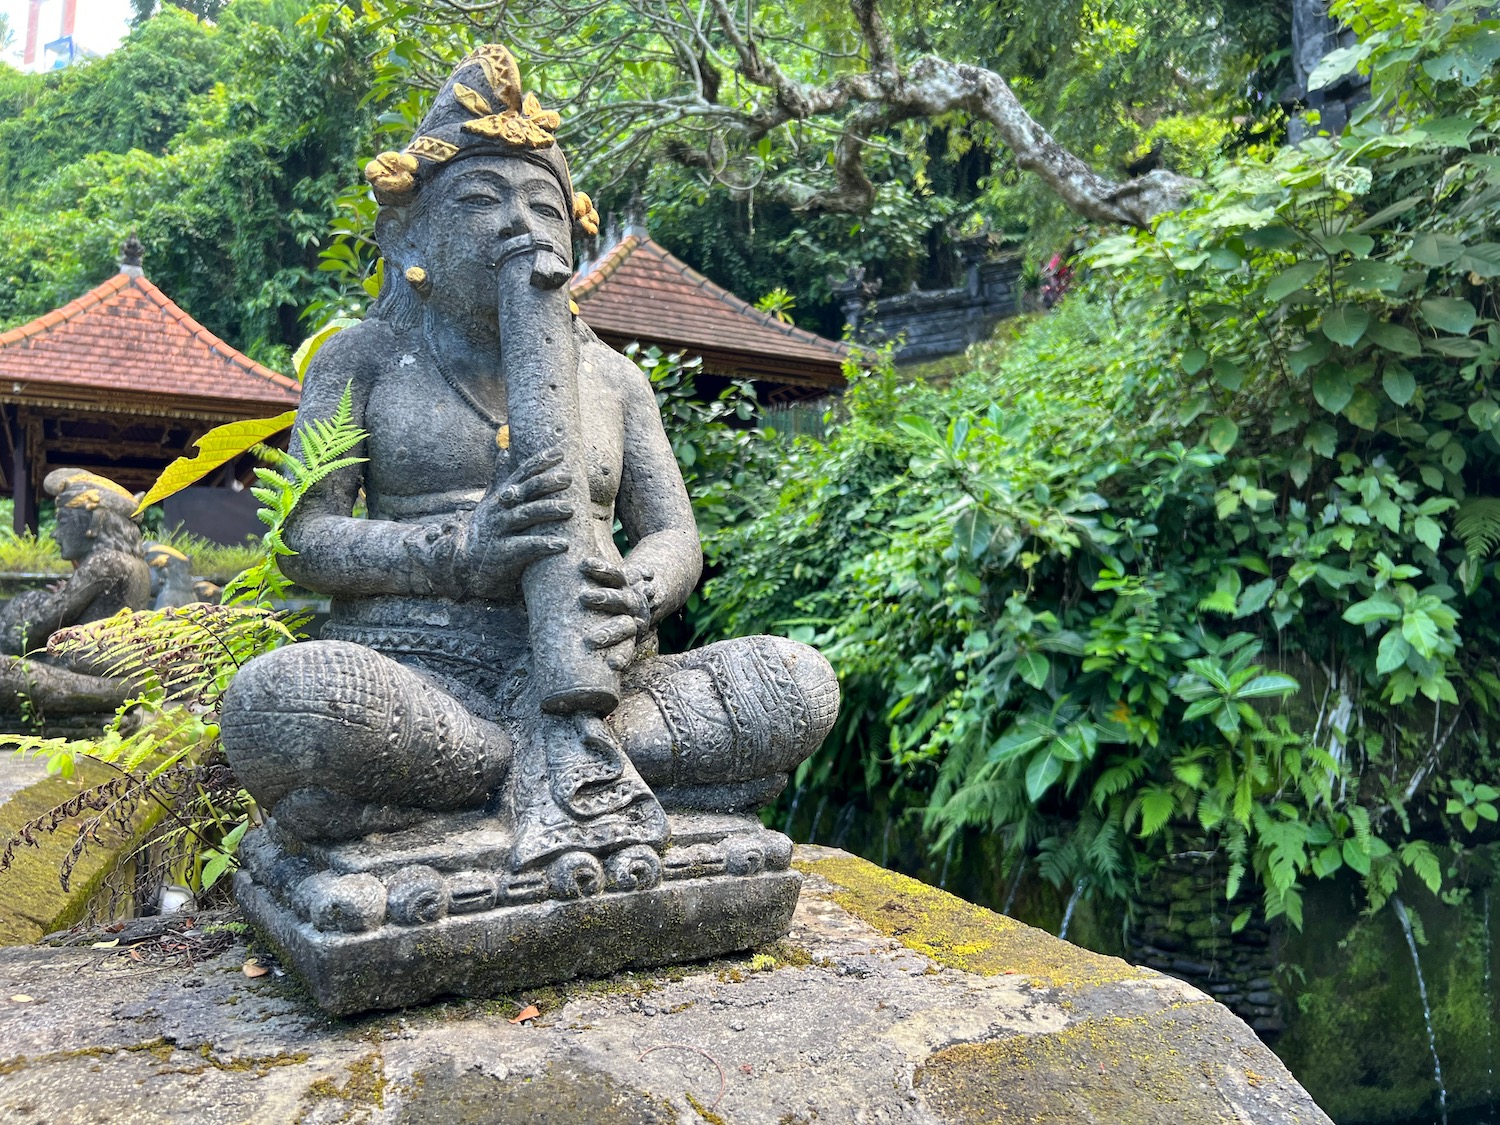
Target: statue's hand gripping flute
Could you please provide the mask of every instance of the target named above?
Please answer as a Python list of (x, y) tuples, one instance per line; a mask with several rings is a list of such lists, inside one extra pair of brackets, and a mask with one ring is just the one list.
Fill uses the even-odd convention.
[(592, 517), (586, 445), (581, 424), (578, 381), (578, 353), (567, 286), (571, 273), (567, 253), (527, 233), (504, 243), (499, 260), (500, 366), (507, 390), (510, 438), (515, 464), (550, 449), (559, 449), (572, 479), (569, 488), (557, 497), (572, 504), (574, 514), (556, 532), (568, 541), (567, 551), (532, 563), (521, 578), (528, 618), (533, 680), (543, 710), (555, 714), (609, 715), (619, 701), (619, 674), (608, 666), (605, 653), (588, 646), (594, 624), (578, 600), (586, 585), (579, 568), (584, 559), (600, 554), (599, 536), (612, 530)]

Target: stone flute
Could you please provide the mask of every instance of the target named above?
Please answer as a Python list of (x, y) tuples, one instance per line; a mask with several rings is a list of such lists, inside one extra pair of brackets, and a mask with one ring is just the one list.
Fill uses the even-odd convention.
[(610, 715), (619, 702), (619, 670), (610, 667), (605, 652), (591, 645), (594, 628), (579, 598), (588, 587), (584, 575), (599, 552), (599, 537), (610, 535), (610, 527), (599, 527), (591, 512), (577, 376), (578, 352), (566, 285), (572, 272), (564, 252), (529, 233), (513, 237), (501, 246), (499, 270), (499, 322), (505, 326), (500, 345), (500, 369), (507, 393), (511, 455), (524, 463), (532, 458), (559, 459), (571, 482), (558, 497), (573, 512), (555, 533), (568, 542), (567, 551), (540, 559), (528, 566), (521, 579), (530, 635), (532, 683), (542, 710), (555, 714)]

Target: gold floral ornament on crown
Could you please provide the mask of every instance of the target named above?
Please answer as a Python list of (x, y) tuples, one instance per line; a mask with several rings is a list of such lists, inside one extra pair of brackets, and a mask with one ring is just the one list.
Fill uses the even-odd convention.
[[(544, 149), (554, 146), (561, 118), (557, 112), (543, 109), (534, 93), (522, 93), (519, 69), (513, 55), (503, 45), (486, 43), (459, 62), (454, 75), (477, 63), (483, 77), (469, 73), (482, 89), (454, 80), (451, 85), (452, 100), (473, 118), (461, 123), (460, 133), (500, 143), (503, 147), (520, 151)], [(461, 151), (460, 145), (436, 136), (419, 135), (401, 152), (382, 152), (365, 167), (365, 176), (374, 188), (378, 202), (398, 205), (407, 202), (416, 189), (423, 162), (438, 166), (454, 158)], [(599, 234), (599, 215), (587, 193), (574, 192), (572, 204), (573, 218), (584, 233), (591, 236)]]

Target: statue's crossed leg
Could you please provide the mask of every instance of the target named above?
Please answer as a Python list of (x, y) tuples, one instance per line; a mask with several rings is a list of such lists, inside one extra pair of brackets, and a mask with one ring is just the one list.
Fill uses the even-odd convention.
[[(413, 826), (439, 812), (480, 808), (510, 780), (515, 789), (518, 837), (517, 862), (528, 866), (562, 850), (576, 822), (578, 846), (591, 851), (661, 839), (663, 829), (644, 807), (644, 780), (668, 806), (729, 811), (755, 807), (776, 796), (788, 772), (822, 743), (837, 713), (838, 687), (831, 668), (815, 650), (780, 637), (754, 637), (721, 642), (690, 653), (642, 660), (625, 676), (626, 694), (607, 727), (597, 720), (547, 717), (524, 728), (536, 731), (535, 744), (518, 748), (500, 724), (476, 715), (432, 676), (364, 646), (344, 641), (318, 641), (292, 646), (260, 658), (240, 672), (226, 695), (223, 727), (226, 750), (245, 787), (296, 837), (334, 841)], [(526, 776), (507, 777), (516, 765)], [(539, 787), (540, 770), (552, 775)]]

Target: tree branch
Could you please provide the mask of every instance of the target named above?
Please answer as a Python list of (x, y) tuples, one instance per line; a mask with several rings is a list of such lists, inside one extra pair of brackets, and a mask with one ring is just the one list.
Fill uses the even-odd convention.
[[(531, 67), (562, 76), (548, 86), (573, 91), (561, 104), (569, 137), (584, 141), (579, 167), (596, 171), (604, 158), (614, 163), (603, 169), (611, 181), (640, 164), (654, 148), (743, 194), (753, 190), (778, 197), (799, 210), (865, 213), (876, 203), (876, 189), (864, 165), (872, 140), (902, 122), (958, 114), (989, 123), (1021, 168), (1038, 176), (1074, 212), (1093, 221), (1142, 227), (1186, 202), (1198, 182), (1163, 169), (1120, 181), (1103, 175), (1058, 142), (1024, 107), (1002, 75), (982, 67), (928, 55), (904, 65), (877, 0), (848, 0), (864, 66), (818, 84), (800, 82), (771, 55), (772, 46), (788, 40), (756, 30), (753, 0), (620, 0), (631, 16), (611, 38), (579, 45), (580, 11), (593, 12), (599, 5), (566, 0), (534, 0), (523, 8), (509, 0), (430, 0), (436, 7), (468, 14), (494, 11), (496, 33), (513, 45)], [(786, 176), (754, 185), (728, 176), (727, 153), (737, 140), (747, 146), (796, 123), (819, 124), (833, 133), (833, 186), (821, 189)], [(677, 76), (675, 89), (663, 91), (658, 78), (631, 79), (628, 96), (615, 99), (600, 60), (653, 60)], [(694, 134), (712, 123), (726, 144), (703, 145)], [(829, 55), (811, 43), (789, 47)]]

